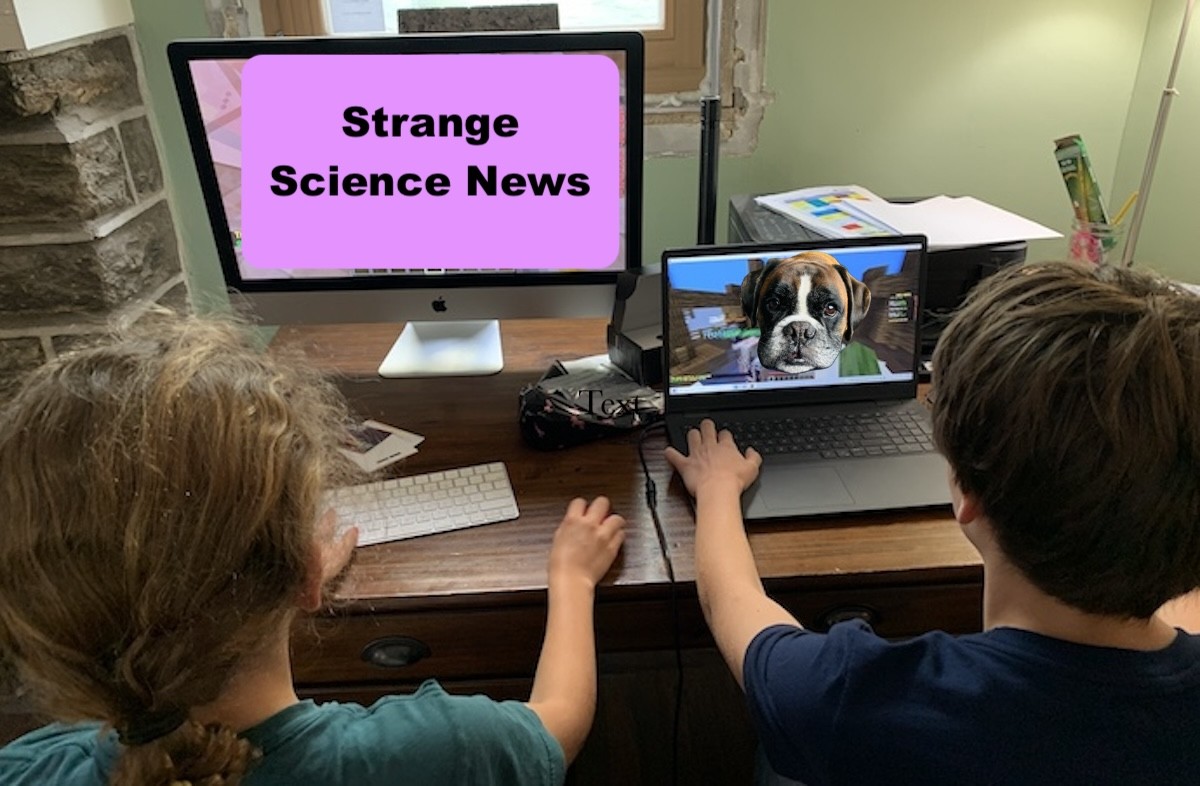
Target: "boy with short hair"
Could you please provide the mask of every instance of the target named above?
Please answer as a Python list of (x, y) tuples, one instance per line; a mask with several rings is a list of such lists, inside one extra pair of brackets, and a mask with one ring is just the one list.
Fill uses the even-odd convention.
[(934, 357), (934, 437), (949, 463), (954, 516), (984, 560), (984, 632), (956, 638), (936, 632), (903, 642), (887, 642), (859, 620), (835, 625), (827, 635), (811, 633), (764, 593), (743, 528), (738, 498), (756, 477), (761, 458), (751, 449), (742, 454), (726, 431), (718, 435), (710, 421), (689, 435), (689, 456), (668, 449), (667, 456), (697, 500), (696, 564), (700, 600), (717, 644), (744, 690), (767, 758), (777, 774), (807, 783), (1200, 783), (1200, 638), (1173, 628), (1179, 608), (1197, 618), (1195, 595), (1164, 605), (1200, 587), (1200, 299), (1146, 273), (1048, 263), (1009, 269), (980, 284), (943, 334)]

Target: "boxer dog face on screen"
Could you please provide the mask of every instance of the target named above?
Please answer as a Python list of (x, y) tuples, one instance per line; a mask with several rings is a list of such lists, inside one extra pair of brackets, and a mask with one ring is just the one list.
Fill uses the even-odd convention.
[(831, 256), (822, 252), (809, 251), (788, 258), (771, 260), (762, 269), (749, 273), (742, 282), (740, 291), (743, 311), (751, 327), (759, 327), (758, 358), (763, 367), (790, 373), (799, 373), (832, 366), (869, 308), (871, 296), (867, 286), (853, 277)]

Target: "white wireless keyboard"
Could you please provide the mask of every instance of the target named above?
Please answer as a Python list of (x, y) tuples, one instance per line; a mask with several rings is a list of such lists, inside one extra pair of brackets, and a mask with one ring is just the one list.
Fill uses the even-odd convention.
[(337, 510), (340, 525), (359, 527), (358, 545), (363, 546), (439, 533), (513, 519), (520, 515), (504, 463), (496, 462), (374, 482), (337, 489), (330, 495), (330, 504)]

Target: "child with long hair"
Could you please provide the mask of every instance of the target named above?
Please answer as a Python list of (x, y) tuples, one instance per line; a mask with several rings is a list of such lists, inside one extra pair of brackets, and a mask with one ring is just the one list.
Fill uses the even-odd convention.
[(354, 528), (339, 535), (335, 513), (324, 504), (328, 490), (355, 478), (338, 448), (348, 418), (343, 401), (333, 386), (296, 364), (263, 352), (234, 324), (194, 319), (164, 321), (146, 333), (60, 359), (35, 372), (0, 418), (0, 649), (15, 665), (22, 683), (55, 723), (0, 749), (0, 783), (12, 784), (193, 784), (558, 783), (587, 735), (595, 707), (594, 590), (624, 541), (624, 522), (603, 499), (570, 502), (549, 557), (549, 613), (544, 646), (529, 702), (496, 702), (481, 696), (450, 696), (431, 681), (410, 696), (388, 697), (371, 706), (299, 701), (292, 685), (288, 635), (298, 612), (320, 610), (331, 582), (347, 565), (357, 540)]

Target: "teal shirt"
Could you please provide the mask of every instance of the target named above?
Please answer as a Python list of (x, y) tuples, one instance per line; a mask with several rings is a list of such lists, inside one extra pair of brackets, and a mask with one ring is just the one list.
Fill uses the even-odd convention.
[[(562, 784), (566, 767), (561, 747), (527, 706), (515, 701), (496, 702), (484, 696), (450, 696), (434, 681), (427, 681), (414, 695), (386, 697), (368, 708), (353, 704), (303, 702), (283, 710), (242, 735), (263, 751), (263, 757), (244, 782), (245, 786), (355, 785), (392, 784)], [(19, 786), (58, 784), (65, 786), (104, 786), (121, 749), (112, 732), (103, 732), (98, 724), (65, 725), (55, 724), (28, 734), (0, 750), (0, 785)]]

